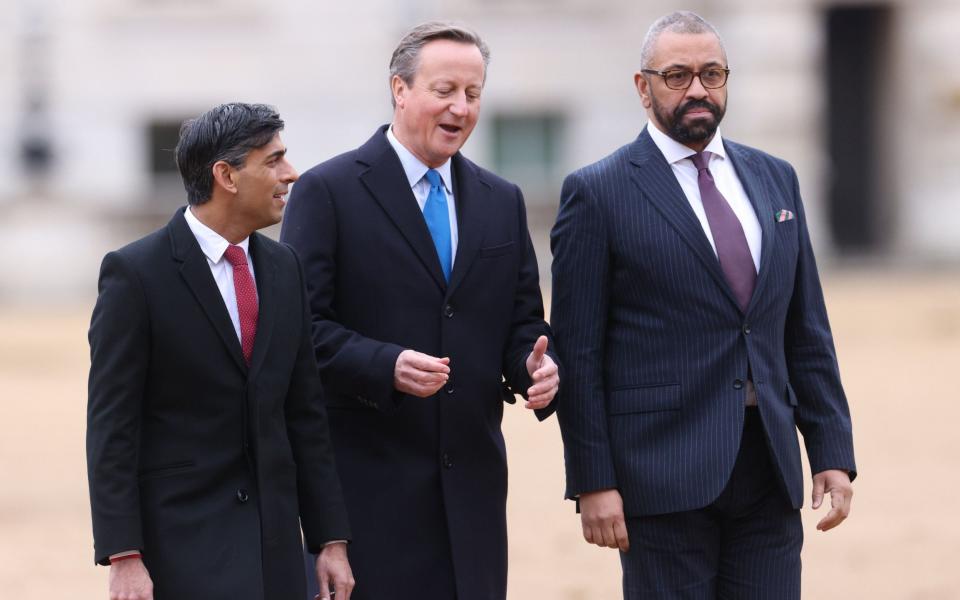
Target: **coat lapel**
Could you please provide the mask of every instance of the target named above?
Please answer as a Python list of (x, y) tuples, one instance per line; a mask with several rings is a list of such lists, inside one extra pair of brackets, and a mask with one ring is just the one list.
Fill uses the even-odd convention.
[(219, 290), (214, 280), (205, 256), (201, 250), (183, 215), (184, 208), (176, 213), (168, 226), (171, 238), (173, 259), (181, 263), (180, 274), (200, 305), (206, 316), (223, 342), (228, 352), (242, 371), (247, 372), (247, 367), (242, 355), (241, 346)]
[(386, 127), (382, 127), (358, 152), (358, 161), (368, 166), (360, 175), (361, 181), (401, 233), (440, 288), (444, 290), (447, 286), (432, 239), (416, 200), (409, 186), (401, 163), (386, 138), (385, 133)]
[(275, 258), (269, 250), (261, 235), (255, 232), (250, 237), (250, 252), (253, 262), (258, 294), (258, 318), (250, 369), (252, 373), (257, 371), (264, 361), (273, 331), (276, 317), (276, 265)]
[(767, 281), (771, 257), (774, 251), (775, 227), (774, 209), (771, 203), (771, 196), (769, 188), (769, 181), (763, 174), (751, 155), (736, 144), (725, 143), (725, 147), (731, 158), (734, 167), (760, 223), (762, 232), (761, 251), (761, 256), (757, 279), (753, 295), (746, 311), (748, 315), (760, 296)]
[(630, 149), (630, 161), (637, 167), (631, 175), (635, 183), (639, 188), (644, 198), (648, 199), (675, 229), (698, 257), (734, 305), (740, 307), (723, 274), (718, 260), (698, 218), (691, 207), (670, 166), (645, 128)]
[(480, 179), (473, 166), (458, 153), (453, 158), (453, 165), (458, 232), (458, 244), (447, 295), (451, 295), (463, 280), (479, 250), (483, 236), (485, 220), (488, 212), (483, 209), (491, 204), (485, 200), (492, 189)]

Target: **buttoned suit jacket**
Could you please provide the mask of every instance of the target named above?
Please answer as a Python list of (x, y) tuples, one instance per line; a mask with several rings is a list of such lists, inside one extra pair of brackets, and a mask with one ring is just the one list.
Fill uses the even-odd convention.
[(300, 523), (309, 545), (318, 551), (325, 541), (350, 538), (346, 513), (332, 457), (321, 387), (311, 344), (308, 309), (299, 264), (292, 250), (254, 232), (249, 243), (259, 298), (258, 324), (250, 368), (243, 359), (240, 343), (206, 259), (180, 210), (165, 227), (105, 257), (101, 266), (98, 297), (90, 327), (91, 364), (89, 382), (87, 453), (96, 561), (107, 565), (110, 554), (140, 548), (158, 599), (302, 600), (305, 593)]
[[(543, 316), (536, 261), (528, 230), (520, 189), (457, 154), (451, 160), (459, 239), (449, 284), (445, 281), (432, 239), (402, 166), (381, 127), (363, 146), (307, 170), (293, 188), (281, 235), (299, 253), (304, 265), (313, 317), (313, 339), (325, 388), (334, 444), (354, 532), (351, 560), (358, 583), (355, 598), (431, 598), (434, 580), (454, 573), (457, 599), (464, 600), (504, 598), (506, 582), (506, 453), (500, 426), (504, 405), (532, 385), (524, 363), (538, 336), (550, 333)], [(408, 348), (450, 360), (450, 382), (431, 398), (407, 396), (394, 389), (394, 368), (400, 352)], [(537, 413), (541, 419), (552, 413), (552, 406)]]
[[(704, 507), (717, 498), (730, 477), (740, 445), (747, 377), (755, 383), (759, 408), (776, 469), (792, 506), (802, 505), (803, 482), (797, 429), (802, 433), (813, 472), (840, 468), (855, 474), (851, 424), (795, 172), (789, 164), (760, 151), (726, 140), (723, 144), (756, 213), (762, 229), (762, 249), (755, 290), (746, 311), (741, 310), (702, 227), (665, 158), (645, 129), (634, 142), (567, 177), (551, 242), (554, 256), (552, 322), (567, 375), (558, 415), (564, 442), (568, 498), (599, 489), (619, 488), (627, 517), (685, 511)], [(777, 219), (782, 209), (795, 218)]]

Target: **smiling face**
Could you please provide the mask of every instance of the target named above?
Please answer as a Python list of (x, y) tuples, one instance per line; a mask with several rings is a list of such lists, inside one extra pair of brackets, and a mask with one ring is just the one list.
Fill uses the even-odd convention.
[(399, 141), (429, 168), (439, 167), (458, 151), (469, 137), (479, 117), (480, 99), (484, 81), (484, 61), (477, 45), (442, 39), (429, 42), (420, 50), (416, 74), (409, 84), (397, 75), (392, 78), (391, 87), (396, 104), (393, 122), (393, 131)]
[[(635, 83), (649, 117), (661, 130), (675, 140), (697, 151), (702, 151), (713, 137), (725, 113), (727, 98), (727, 88), (705, 89), (697, 76), (686, 90), (670, 90), (660, 75), (636, 73)], [(727, 67), (726, 58), (718, 38), (712, 33), (687, 34), (663, 31), (657, 39), (648, 68), (659, 71), (680, 69), (695, 72), (699, 72), (710, 67)]]
[(298, 174), (285, 157), (286, 149), (278, 133), (266, 145), (252, 150), (248, 153), (242, 166), (232, 172), (236, 190), (235, 197), (230, 205), (230, 217), (243, 224), (245, 229), (252, 231), (280, 222), (286, 202), (285, 198), (290, 184), (297, 180)]

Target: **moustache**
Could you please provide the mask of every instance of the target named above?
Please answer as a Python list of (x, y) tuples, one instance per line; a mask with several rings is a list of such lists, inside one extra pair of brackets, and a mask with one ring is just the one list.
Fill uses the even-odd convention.
[(677, 108), (675, 112), (675, 117), (678, 118), (695, 109), (704, 109), (709, 111), (715, 118), (719, 118), (720, 114), (719, 107), (705, 100), (692, 100)]

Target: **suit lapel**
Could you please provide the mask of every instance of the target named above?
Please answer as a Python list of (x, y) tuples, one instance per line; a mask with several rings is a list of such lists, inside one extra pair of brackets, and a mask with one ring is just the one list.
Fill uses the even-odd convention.
[(678, 232), (683, 240), (688, 244), (735, 306), (739, 305), (723, 274), (718, 260), (698, 218), (691, 207), (670, 166), (645, 128), (630, 149), (630, 161), (638, 168), (632, 171), (631, 176), (645, 198), (650, 201), (663, 216)]
[(386, 138), (384, 126), (359, 150), (358, 160), (369, 167), (360, 174), (361, 181), (401, 233), (440, 288), (444, 290), (447, 286), (432, 239), (416, 200), (409, 186), (401, 163)]
[(242, 350), (234, 328), (224, 304), (223, 298), (213, 278), (207, 260), (183, 216), (183, 208), (174, 217), (168, 225), (171, 239), (173, 259), (181, 263), (180, 274), (189, 288), (224, 344), (228, 352), (242, 371), (247, 372), (247, 367), (242, 355)]
[(491, 189), (481, 181), (472, 165), (458, 153), (453, 158), (453, 166), (458, 228), (458, 244), (447, 295), (451, 295), (464, 278), (479, 250), (483, 236), (485, 219), (488, 212), (482, 209), (491, 205), (485, 201)]
[(772, 205), (768, 179), (763, 174), (751, 155), (735, 144), (729, 144), (725, 143), (725, 147), (730, 155), (733, 165), (758, 218), (762, 230), (761, 255), (756, 284), (751, 300), (746, 312), (748, 314), (760, 296), (767, 281), (771, 257), (774, 251), (775, 228), (774, 210)]
[(274, 328), (276, 316), (276, 264), (275, 259), (264, 242), (261, 235), (255, 232), (250, 237), (250, 253), (253, 261), (258, 295), (258, 315), (257, 328), (250, 368), (251, 372), (256, 372), (262, 364), (266, 354)]

